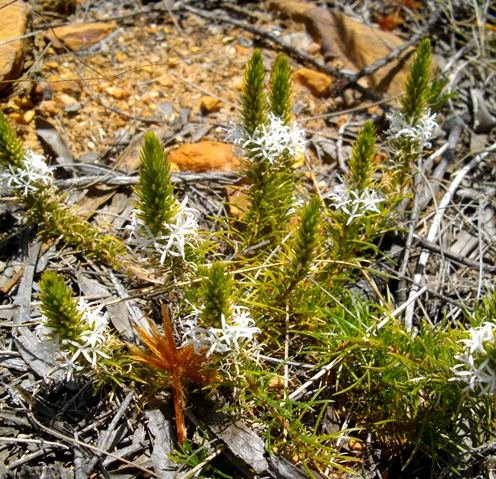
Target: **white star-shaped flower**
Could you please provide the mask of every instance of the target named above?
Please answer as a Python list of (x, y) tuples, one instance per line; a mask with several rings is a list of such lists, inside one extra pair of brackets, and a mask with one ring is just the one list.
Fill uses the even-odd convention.
[(221, 328), (209, 327), (205, 327), (198, 325), (198, 318), (201, 313), (197, 312), (193, 317), (183, 322), (183, 326), (184, 330), (183, 339), (184, 344), (193, 344), (196, 351), (207, 351), (206, 356), (208, 357), (215, 353), (222, 354), (232, 352), (239, 352), (241, 345), (246, 342), (250, 342), (254, 340), (255, 335), (259, 333), (260, 329), (256, 327), (255, 322), (250, 316), (248, 309), (240, 306), (234, 306), (232, 316), (227, 320), (223, 314), (221, 317)]
[(375, 189), (366, 189), (361, 192), (358, 192), (353, 190), (345, 184), (338, 185), (333, 192), (326, 196), (331, 199), (333, 207), (337, 210), (342, 212), (347, 218), (346, 225), (350, 224), (356, 219), (371, 214), (379, 214), (380, 212), (379, 206), (384, 200)]
[(12, 191), (24, 197), (28, 196), (41, 188), (49, 188), (53, 183), (53, 176), (45, 160), (44, 156), (33, 153), (31, 150), (27, 150), (22, 163), (22, 167), (13, 167), (9, 165), (8, 170), (1, 173), (0, 178), (2, 193)]
[(102, 313), (100, 306), (93, 310), (85, 300), (80, 299), (77, 307), (78, 311), (82, 313), (81, 322), (85, 329), (83, 331), (79, 340), (69, 340), (58, 336), (48, 324), (49, 322), (46, 317), (42, 316), (41, 323), (36, 329), (36, 333), (45, 346), (56, 355), (57, 360), (67, 369), (67, 376), (69, 380), (75, 372), (83, 370), (88, 366), (94, 369), (96, 367), (98, 357), (110, 358), (101, 348), (107, 339), (107, 328), (109, 319), (108, 312)]
[(192, 238), (196, 237), (198, 233), (198, 223), (196, 218), (197, 210), (187, 207), (188, 197), (185, 197), (183, 201), (178, 205), (176, 216), (172, 222), (163, 225), (164, 234), (153, 235), (149, 227), (138, 218), (136, 212), (133, 213), (130, 225), (127, 227), (130, 232), (129, 243), (136, 246), (143, 251), (148, 252), (152, 252), (158, 255), (160, 263), (163, 265), (167, 257), (172, 256), (185, 258), (185, 244)]
[(429, 111), (422, 116), (415, 125), (408, 123), (402, 113), (398, 111), (386, 115), (390, 122), (390, 126), (388, 132), (389, 139), (408, 138), (417, 142), (417, 148), (419, 152), (432, 146), (430, 142), (434, 131), (438, 126), (436, 113), (432, 114)]
[(469, 338), (460, 341), (464, 346), (463, 354), (458, 355), (454, 358), (459, 362), (452, 370), (455, 376), (451, 380), (461, 380), (467, 384), (467, 389), (474, 391), (478, 391), (484, 394), (493, 395), (496, 391), (496, 372), (494, 368), (496, 358), (489, 356), (487, 346), (490, 344), (494, 345), (496, 329), (496, 324), (486, 321), (482, 325), (468, 330)]
[(271, 113), (270, 113), (266, 123), (257, 128), (253, 135), (248, 135), (246, 131), (241, 127), (237, 125), (231, 128), (227, 136), (228, 140), (244, 148), (256, 158), (274, 164), (283, 155), (296, 156), (300, 155), (304, 152), (306, 143), (304, 131), (300, 128), (294, 122), (290, 124), (285, 124), (281, 118)]

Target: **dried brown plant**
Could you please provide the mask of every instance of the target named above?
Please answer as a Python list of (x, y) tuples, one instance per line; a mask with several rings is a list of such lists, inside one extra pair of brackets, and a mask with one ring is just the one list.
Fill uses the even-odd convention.
[(142, 343), (147, 346), (150, 352), (145, 352), (133, 344), (128, 345), (134, 359), (141, 361), (154, 368), (158, 368), (168, 373), (174, 408), (178, 442), (182, 443), (186, 438), (186, 431), (184, 415), (185, 403), (185, 384), (190, 383), (201, 385), (212, 384), (216, 378), (215, 372), (209, 368), (205, 354), (196, 352), (193, 345), (186, 345), (178, 348), (174, 336), (171, 320), (166, 306), (162, 306), (163, 334), (159, 331), (154, 321), (148, 320), (149, 331), (141, 326), (136, 326), (136, 330)]

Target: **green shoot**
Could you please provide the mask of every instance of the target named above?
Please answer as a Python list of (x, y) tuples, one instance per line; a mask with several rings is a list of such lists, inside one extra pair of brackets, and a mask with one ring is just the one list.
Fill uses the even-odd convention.
[(82, 312), (78, 310), (76, 301), (73, 298), (73, 291), (66, 284), (62, 277), (54, 271), (46, 271), (42, 276), (40, 283), (40, 290), (41, 312), (46, 317), (46, 321), (45, 325), (49, 328), (51, 339), (56, 340), (63, 340), (80, 342), (82, 338), (83, 333), (86, 329), (82, 320), (83, 316)]
[(203, 314), (203, 320), (206, 325), (217, 325), (221, 324), (222, 319), (227, 320), (231, 317), (232, 311), (232, 291), (233, 287), (232, 280), (229, 274), (225, 271), (225, 267), (220, 263), (213, 263), (203, 284), (203, 299), (204, 303)]
[(430, 90), (429, 85), (431, 65), (432, 61), (430, 40), (426, 38), (419, 45), (410, 69), (410, 71), (405, 88), (405, 92), (400, 102), (402, 112), (407, 122), (414, 126), (426, 112), (429, 106)]
[(17, 168), (22, 168), (22, 165), (24, 157), (24, 150), (22, 144), (13, 131), (4, 114), (0, 111), (0, 168), (6, 168), (10, 167)]
[(345, 183), (353, 190), (360, 194), (370, 187), (373, 181), (373, 175), (376, 169), (374, 161), (376, 152), (375, 144), (376, 140), (375, 127), (371, 121), (367, 121), (359, 133), (356, 141), (353, 147), (351, 158), (348, 165), (349, 170), (345, 179)]
[(172, 223), (177, 213), (177, 201), (173, 191), (170, 174), (170, 166), (161, 144), (157, 137), (153, 132), (147, 132), (144, 137), (144, 141), (140, 155), (139, 182), (135, 189), (138, 199), (137, 207), (138, 211), (138, 217), (150, 230), (154, 236), (164, 232), (164, 225)]
[(271, 111), (275, 116), (280, 117), (285, 125), (289, 124), (291, 119), (291, 74), (286, 55), (279, 54), (276, 59), (271, 71), (270, 84), (270, 103)]
[(253, 135), (257, 129), (266, 122), (267, 109), (267, 105), (265, 93), (265, 69), (263, 57), (259, 50), (255, 50), (247, 66), (245, 73), (242, 97), (242, 113), (243, 125), (249, 137)]

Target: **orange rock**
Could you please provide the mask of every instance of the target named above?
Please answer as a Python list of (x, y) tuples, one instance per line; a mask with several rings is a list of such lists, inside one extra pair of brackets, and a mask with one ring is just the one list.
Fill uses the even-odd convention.
[(21, 109), (26, 109), (24, 110), (30, 109), (33, 107), (33, 103), (31, 99), (29, 97), (22, 95), (23, 96), (19, 96), (12, 98), (9, 102), (9, 107), (16, 109), (20, 108)]
[(160, 96), (160, 92), (156, 91), (147, 91), (149, 92), (145, 92), (141, 98), (141, 100), (144, 104), (149, 105), (155, 108), (156, 106), (157, 101)]
[(25, 125), (24, 116), (22, 112), (14, 112), (9, 115), (9, 119), (17, 124)]
[(307, 13), (315, 6), (309, 3), (298, 1), (276, 0), (272, 0), (268, 2), (269, 9), (279, 10), (291, 15), (295, 20), (300, 21), (304, 19)]
[(30, 9), (28, 5), (22, 1), (0, 0), (0, 45), (0, 90), (4, 89), (9, 85), (9, 81), (17, 78), (21, 73), (24, 60), (25, 50), (25, 40), (8, 41), (13, 39), (20, 38), (26, 33), (28, 17)]
[(115, 53), (115, 60), (118, 62), (122, 63), (128, 60), (128, 56), (125, 52), (119, 51)]
[(306, 87), (317, 97), (324, 97), (329, 95), (332, 83), (332, 79), (327, 75), (323, 73), (319, 72), (306, 68), (301, 68), (294, 72), (293, 76), (294, 80), (298, 82)]
[(200, 100), (200, 108), (202, 113), (205, 114), (210, 114), (208, 113), (216, 112), (220, 110), (223, 104), (224, 103), (220, 100), (216, 98), (209, 96), (202, 96)]
[(238, 44), (235, 44), (234, 47), (236, 52), (239, 56), (243, 56), (247, 57), (252, 53), (252, 49)]
[(177, 166), (178, 170), (199, 172), (212, 171), (216, 171), (229, 172), (237, 169), (239, 165), (239, 159), (234, 154), (232, 145), (210, 140), (207, 140), (192, 144), (185, 144), (174, 150), (169, 152), (169, 159), (172, 164)]
[(69, 77), (68, 73), (61, 75), (52, 75), (48, 77), (46, 82), (42, 82), (37, 86), (37, 90), (42, 92), (44, 89), (48, 89), (55, 93), (66, 93), (72, 96), (77, 96), (81, 91), (81, 79), (77, 77), (73, 74)]
[(60, 49), (66, 47), (71, 50), (76, 51), (90, 47), (100, 41), (116, 29), (116, 22), (94, 22), (92, 23), (86, 23), (72, 24), (54, 28), (46, 34), (46, 38), (51, 41), (54, 47)]

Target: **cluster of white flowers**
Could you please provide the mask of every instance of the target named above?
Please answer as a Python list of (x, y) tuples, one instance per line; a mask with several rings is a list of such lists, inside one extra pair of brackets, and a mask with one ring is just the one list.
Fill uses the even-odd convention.
[(84, 369), (81, 358), (92, 368), (96, 368), (96, 363), (98, 356), (108, 358), (110, 357), (102, 351), (102, 346), (107, 339), (106, 331), (109, 321), (108, 312), (102, 313), (101, 306), (93, 310), (85, 300), (80, 299), (77, 307), (78, 311), (83, 313), (81, 320), (85, 326), (85, 330), (81, 334), (80, 341), (69, 340), (59, 337), (49, 325), (49, 321), (46, 317), (42, 316), (41, 323), (36, 329), (36, 333), (38, 337), (44, 344), (47, 349), (52, 352), (58, 361), (62, 363), (67, 370), (67, 376), (69, 380), (72, 377), (73, 373)]
[(342, 184), (337, 186), (334, 191), (325, 196), (331, 199), (333, 207), (346, 215), (347, 217), (346, 225), (350, 224), (356, 219), (367, 215), (371, 213), (380, 213), (379, 205), (385, 200), (381, 197), (378, 192), (372, 189), (364, 189), (361, 193), (350, 189), (346, 184)]
[(400, 111), (395, 111), (391, 114), (388, 114), (387, 117), (390, 122), (390, 126), (388, 132), (389, 139), (407, 138), (413, 140), (416, 144), (417, 148), (419, 152), (427, 148), (431, 148), (431, 141), (434, 131), (438, 126), (436, 113), (432, 114), (429, 111), (419, 119), (415, 125), (411, 125)]
[(29, 150), (27, 150), (24, 157), (22, 167), (15, 167), (9, 166), (7, 171), (0, 173), (0, 183), (2, 194), (7, 194), (12, 191), (25, 197), (35, 192), (41, 187), (50, 187), (53, 182), (53, 176), (43, 156), (36, 154)]
[(130, 231), (129, 243), (134, 245), (144, 251), (152, 251), (160, 256), (160, 264), (164, 264), (165, 260), (168, 256), (185, 257), (185, 246), (188, 238), (196, 236), (198, 231), (198, 225), (196, 217), (197, 211), (187, 206), (188, 197), (185, 197), (183, 201), (178, 205), (178, 210), (173, 223), (164, 225), (168, 233), (157, 236), (153, 235), (148, 226), (143, 223), (137, 216), (135, 211), (132, 217), (130, 225), (127, 227)]
[(496, 362), (496, 358), (489, 358), (487, 349), (488, 343), (494, 346), (496, 337), (496, 323), (486, 321), (480, 326), (468, 329), (469, 338), (461, 341), (464, 345), (464, 353), (455, 357), (459, 362), (452, 370), (456, 376), (452, 380), (460, 380), (467, 383), (467, 389), (473, 391), (480, 390), (483, 394), (493, 395), (496, 391), (496, 372), (493, 368)]
[(260, 329), (256, 327), (255, 322), (250, 316), (248, 309), (240, 306), (234, 306), (233, 312), (228, 320), (222, 315), (220, 328), (210, 327), (203, 327), (198, 324), (199, 310), (196, 311), (182, 322), (183, 336), (183, 345), (192, 344), (197, 352), (207, 350), (206, 356), (208, 357), (215, 353), (226, 353), (239, 351), (242, 343), (253, 341), (255, 335), (259, 333)]
[(246, 131), (237, 124), (228, 132), (227, 140), (248, 150), (258, 159), (267, 161), (271, 164), (275, 163), (279, 157), (284, 154), (292, 156), (297, 156), (304, 153), (306, 141), (304, 131), (300, 128), (294, 122), (286, 126), (280, 117), (270, 113), (268, 117), (267, 123), (257, 128), (253, 135), (248, 135)]

